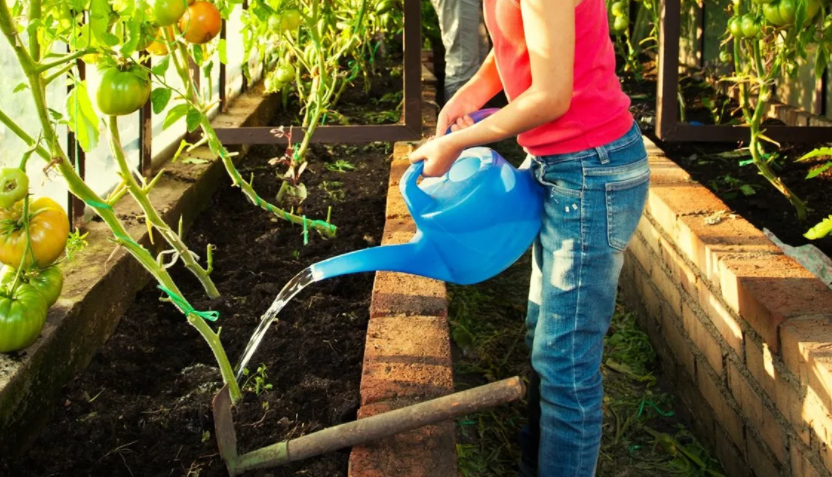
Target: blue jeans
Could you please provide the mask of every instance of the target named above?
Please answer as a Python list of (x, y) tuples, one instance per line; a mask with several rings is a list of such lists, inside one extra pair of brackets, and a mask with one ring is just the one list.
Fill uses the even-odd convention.
[(543, 227), (533, 247), (533, 265), (528, 306), (526, 342), (530, 349), (533, 372), (529, 395), (529, 422), (520, 435), (523, 451), (520, 475), (547, 477), (592, 477), (595, 473), (601, 438), (603, 388), (600, 368), (604, 339), (614, 310), (618, 281), (623, 262), (623, 252), (638, 224), (646, 199), (650, 175), (647, 156), (638, 127), (634, 125), (626, 135), (604, 146), (576, 153), (532, 158), (531, 170), (550, 193), (545, 201)]

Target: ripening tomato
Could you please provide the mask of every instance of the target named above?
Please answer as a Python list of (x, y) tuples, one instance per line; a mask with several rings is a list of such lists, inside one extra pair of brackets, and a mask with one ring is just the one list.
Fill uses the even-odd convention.
[(779, 12), (784, 24), (792, 24), (795, 20), (796, 5), (793, 0), (779, 0)]
[(741, 19), (741, 22), (740, 22), (743, 35), (746, 38), (756, 38), (759, 34), (761, 30), (761, 27), (757, 19), (754, 15), (749, 13), (744, 15)]
[(162, 56), (167, 55), (169, 51), (166, 43), (157, 40), (152, 42), (145, 50), (152, 55), (157, 56)]
[[(19, 283), (25, 283), (30, 285), (41, 292), (46, 302), (47, 308), (51, 307), (56, 302), (61, 293), (64, 281), (64, 274), (58, 265), (53, 265), (42, 270), (35, 267), (26, 272), (21, 272), (18, 278)], [(11, 285), (17, 275), (17, 271), (14, 267), (5, 266), (0, 281), (0, 289)]]
[(46, 318), (48, 309), (45, 298), (39, 291), (29, 284), (21, 284), (11, 293), (0, 297), (0, 353), (7, 353), (24, 349), (32, 345), (38, 338), (43, 328)]
[(776, 27), (780, 27), (785, 25), (786, 23), (780, 13), (780, 5), (779, 1), (777, 2), (769, 3), (763, 5), (763, 13), (767, 20), (769, 24)]
[(66, 213), (58, 203), (48, 197), (41, 197), (29, 203), (29, 224), (31, 244), (31, 252), (25, 255), (27, 241), (22, 218), (23, 212), (23, 201), (19, 202), (9, 209), (0, 209), (0, 262), (15, 268), (21, 267), (21, 262), (26, 269), (31, 265), (33, 254), (37, 265), (41, 268), (46, 268), (57, 260), (64, 251), (69, 233), (69, 221)]
[(169, 26), (175, 24), (184, 14), (188, 6), (187, 0), (154, 0), (153, 9), (157, 25), (162, 26)]
[(300, 12), (296, 9), (289, 9), (284, 12), (281, 20), (282, 22), (282, 27), (284, 31), (292, 31), (297, 29), (300, 25), (301, 21), (301, 17)]
[(819, 0), (808, 0), (807, 7), (807, 16), (808, 20), (813, 20), (816, 16), (820, 10), (821, 4)]
[(140, 109), (148, 101), (151, 91), (151, 82), (146, 71), (136, 66), (130, 66), (123, 70), (116, 67), (110, 67), (103, 69), (100, 84), (96, 96), (98, 108), (103, 115), (115, 116), (128, 115)]
[(197, 1), (190, 5), (184, 15), (179, 19), (179, 27), (186, 41), (193, 44), (203, 44), (209, 42), (219, 34), (222, 26), (222, 19), (219, 10), (211, 3), (207, 1)]

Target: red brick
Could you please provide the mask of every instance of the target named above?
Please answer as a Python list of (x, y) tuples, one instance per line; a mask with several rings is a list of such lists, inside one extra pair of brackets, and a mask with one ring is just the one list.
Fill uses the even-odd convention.
[(727, 391), (722, 384), (718, 381), (705, 370), (701, 369), (697, 376), (697, 383), (700, 391), (705, 399), (711, 407), (718, 422), (722, 427), (731, 439), (740, 449), (744, 449), (743, 424), (738, 414), (728, 402)]
[(373, 288), (370, 309), (370, 317), (405, 315), (406, 316), (447, 316), (447, 304), (446, 287), (444, 282), (402, 273), (386, 272), (377, 272)]
[(722, 294), (728, 305), (742, 316), (758, 332), (774, 351), (777, 351), (777, 328), (785, 320), (803, 316), (828, 314), (832, 308), (832, 291), (824, 284), (790, 257), (776, 254), (758, 258), (735, 258), (722, 260), (720, 273)]
[(692, 309), (687, 304), (683, 304), (683, 322), (685, 330), (700, 352), (703, 354), (713, 370), (719, 375), (723, 375), (723, 359), (722, 350), (717, 340), (695, 315)]
[(821, 472), (816, 469), (807, 456), (811, 453), (811, 450), (803, 448), (798, 441), (792, 439), (790, 442), (790, 453), (791, 475), (795, 477), (822, 477)]
[(732, 361), (728, 368), (728, 383), (732, 394), (739, 404), (742, 411), (749, 423), (759, 434), (780, 462), (785, 462), (787, 457), (786, 452), (787, 435), (785, 431), (776, 420), (773, 413), (764, 404), (762, 398), (753, 388), (748, 380), (738, 369)]
[(691, 376), (695, 376), (695, 370), (694, 357), (689, 343), (685, 340), (683, 332), (679, 329), (681, 326), (680, 320), (668, 313), (664, 313), (662, 323), (662, 331), (667, 342), (675, 355), (675, 357), (682, 365), (684, 370)]
[(770, 455), (765, 451), (764, 447), (753, 438), (747, 438), (748, 458), (748, 462), (756, 477), (779, 477), (778, 466)]
[(699, 280), (696, 274), (693, 270), (685, 261), (682, 257), (674, 248), (673, 244), (662, 238), (660, 241), (661, 255), (664, 262), (669, 269), (673, 278), (684, 291), (695, 300), (698, 300), (698, 293), (697, 289)]
[(681, 317), (682, 313), (682, 304), (681, 295), (678, 286), (678, 282), (671, 277), (663, 268), (659, 260), (653, 261), (653, 269), (651, 273), (651, 279), (658, 289), (664, 301), (664, 305), (668, 307), (671, 312), (677, 317)]
[[(456, 477), (457, 471), (455, 444), (455, 430), (453, 421), (446, 421), (438, 424), (427, 426), (411, 431), (395, 435), (353, 448), (350, 455), (348, 476), (353, 477)], [(364, 418), (416, 403), (411, 400), (395, 400), (376, 404), (361, 408), (358, 413), (358, 419)]]
[(366, 405), (393, 398), (423, 396), (436, 397), (451, 393), (453, 389), (449, 333), (446, 318), (437, 317), (409, 316), (411, 317), (384, 317), (371, 319), (368, 326), (361, 385), (361, 404)]
[(704, 286), (699, 286), (699, 303), (705, 313), (728, 345), (741, 357), (743, 356), (743, 334), (742, 329), (739, 323), (708, 289)]
[(776, 395), (776, 380), (777, 372), (774, 366), (773, 358), (770, 349), (766, 343), (759, 344), (748, 338), (745, 343), (746, 357), (746, 366), (750, 373), (763, 389), (770, 398), (774, 399)]

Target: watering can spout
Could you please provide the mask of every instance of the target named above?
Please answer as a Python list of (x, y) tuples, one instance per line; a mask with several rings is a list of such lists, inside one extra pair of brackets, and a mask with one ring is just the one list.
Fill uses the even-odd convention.
[(408, 244), (379, 246), (357, 251), (334, 257), (312, 265), (311, 269), (314, 281), (318, 281), (342, 275), (364, 272), (379, 271), (385, 271), (407, 273), (442, 280), (448, 280), (450, 275), (441, 259), (432, 247), (418, 235)]

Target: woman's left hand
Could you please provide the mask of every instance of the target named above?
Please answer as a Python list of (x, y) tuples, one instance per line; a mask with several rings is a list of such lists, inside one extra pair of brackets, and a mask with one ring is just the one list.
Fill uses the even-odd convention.
[(428, 177), (434, 177), (443, 175), (450, 169), (452, 165), (460, 156), (462, 150), (452, 139), (452, 135), (447, 135), (439, 138), (431, 139), (409, 155), (409, 159), (412, 164), (420, 161), (424, 161), (424, 167), (423, 176)]

